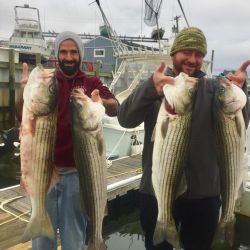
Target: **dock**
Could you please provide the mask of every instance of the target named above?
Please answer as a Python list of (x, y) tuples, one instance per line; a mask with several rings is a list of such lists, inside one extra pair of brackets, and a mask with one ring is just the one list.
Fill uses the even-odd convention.
[[(31, 241), (24, 243), (20, 243), (20, 239), (29, 220), (31, 207), (29, 199), (19, 185), (8, 187), (0, 190), (0, 250), (31, 250)], [(108, 201), (114, 200), (116, 198), (124, 195), (129, 191), (138, 189), (141, 177), (141, 154), (138, 154), (111, 161), (107, 170), (107, 183)], [(58, 250), (61, 249), (59, 245)]]

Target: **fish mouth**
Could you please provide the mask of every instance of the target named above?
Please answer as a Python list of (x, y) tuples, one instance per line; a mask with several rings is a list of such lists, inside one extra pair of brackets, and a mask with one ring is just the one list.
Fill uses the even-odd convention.
[(233, 101), (229, 101), (225, 103), (225, 106), (235, 104), (241, 102), (238, 100), (231, 100)]
[(36, 101), (32, 101), (31, 106), (30, 108), (33, 113), (37, 115), (42, 116), (49, 114), (50, 112), (54, 110), (53, 105), (54, 104), (49, 103)]
[(51, 103), (38, 101), (32, 101), (32, 105), (36, 105), (50, 107), (51, 105)]

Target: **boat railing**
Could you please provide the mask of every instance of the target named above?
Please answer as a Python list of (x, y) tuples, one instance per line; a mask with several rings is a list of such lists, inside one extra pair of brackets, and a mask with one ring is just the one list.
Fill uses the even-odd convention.
[(118, 46), (115, 50), (114, 48), (114, 56), (120, 58), (136, 57), (140, 57), (146, 55), (160, 55), (161, 53), (159, 50), (152, 47), (134, 46), (133, 46), (126, 45), (119, 48)]

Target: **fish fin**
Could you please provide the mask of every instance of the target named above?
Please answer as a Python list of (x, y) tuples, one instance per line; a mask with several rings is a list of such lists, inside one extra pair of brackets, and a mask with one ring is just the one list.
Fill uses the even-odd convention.
[(213, 248), (216, 244), (217, 243), (222, 241), (226, 242), (225, 241), (232, 247), (234, 243), (235, 237), (235, 222), (236, 220), (234, 216), (229, 222), (221, 221), (220, 222), (217, 227), (212, 244)]
[(181, 250), (181, 245), (178, 232), (177, 231), (176, 226), (174, 222), (173, 222), (169, 224), (166, 229), (166, 240), (177, 250)]
[(169, 122), (169, 120), (167, 117), (162, 123), (161, 130), (161, 134), (163, 138), (165, 138), (167, 133), (168, 126)]
[(244, 136), (243, 135), (242, 133), (243, 133), (241, 120), (239, 115), (237, 115), (235, 116), (236, 128), (237, 132), (240, 137)]
[(235, 217), (233, 220), (228, 223), (227, 224), (225, 227), (225, 238), (228, 243), (230, 246), (231, 248), (234, 244), (235, 240), (235, 220), (236, 222)]
[(19, 133), (19, 140), (21, 140), (23, 133), (22, 134), (23, 130), (23, 124), (22, 121), (20, 126)]
[(172, 89), (166, 84), (165, 86), (164, 84), (163, 90), (165, 98), (170, 107), (174, 110), (174, 102), (172, 97), (173, 97)]
[(50, 192), (52, 188), (56, 185), (57, 182), (59, 182), (60, 177), (58, 173), (58, 172), (54, 166), (53, 169), (50, 182), (47, 189), (47, 192)]
[(153, 240), (155, 245), (159, 244), (164, 241), (168, 241), (171, 245), (175, 247), (176, 250), (181, 250), (181, 246), (179, 236), (174, 222), (172, 223), (167, 224), (167, 226), (163, 223), (157, 222), (154, 234)]
[(50, 218), (48, 214), (46, 214), (46, 216), (41, 219), (41, 217), (38, 217), (31, 219), (27, 225), (23, 235), (21, 239), (22, 244), (23, 243), (35, 238), (43, 236), (47, 237), (53, 240), (55, 239), (55, 232), (51, 222)]
[(155, 245), (159, 244), (165, 240), (166, 240), (165, 225), (164, 223), (158, 222), (157, 222), (154, 233), (153, 239), (154, 245)]
[(104, 211), (104, 216), (107, 216), (108, 214), (108, 203), (106, 203)]
[(154, 142), (155, 140), (156, 128), (156, 124), (153, 130), (151, 138), (151, 142)]
[(27, 196), (28, 194), (28, 190), (26, 184), (25, 186), (25, 182), (22, 177), (21, 175), (20, 182), (20, 188), (24, 191)]
[(104, 149), (104, 143), (103, 136), (99, 133), (97, 136), (97, 142), (99, 155), (103, 155)]
[(36, 128), (36, 117), (30, 112), (28, 116), (29, 120), (29, 126), (32, 136), (36, 135), (35, 134)]
[(225, 238), (224, 237), (225, 227), (225, 222), (220, 221), (218, 225), (215, 233), (213, 238), (212, 245), (211, 244), (212, 248), (215, 247), (217, 243), (221, 241), (221, 239)]
[(107, 247), (103, 241), (99, 242), (94, 243), (96, 244), (91, 243), (88, 245), (86, 250), (98, 250), (96, 249), (101, 250), (107, 250)]

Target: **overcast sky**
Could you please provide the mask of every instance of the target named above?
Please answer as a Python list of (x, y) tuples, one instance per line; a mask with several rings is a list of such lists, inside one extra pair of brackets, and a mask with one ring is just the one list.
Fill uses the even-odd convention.
[[(238, 68), (243, 61), (250, 58), (250, 0), (181, 0), (185, 12), (190, 25), (200, 27), (207, 37), (208, 49), (207, 59), (211, 59), (212, 50), (215, 50), (214, 61), (214, 73), (218, 73), (226, 69), (228, 70)], [(19, 5), (28, 4), (33, 7), (37, 7), (40, 11), (41, 22), (43, 31), (52, 31), (59, 32), (67, 30), (73, 31), (79, 34), (86, 33), (95, 34), (99, 34), (99, 26), (103, 24), (99, 10), (96, 4), (88, 5), (94, 0), (7, 0), (1, 0), (0, 17), (0, 39), (8, 39), (13, 31), (14, 25), (14, 6)], [(148, 26), (143, 22), (144, 10), (144, 0), (99, 0), (109, 21), (118, 34), (122, 35), (135, 36), (144, 35), (149, 37), (153, 28)], [(181, 29), (186, 26), (183, 16), (176, 0), (163, 0), (162, 8), (159, 19), (159, 25), (165, 29), (165, 37), (171, 36), (171, 30), (173, 23), (173, 17), (180, 14), (182, 17), (179, 23)], [(250, 73), (250, 68), (247, 72)]]

